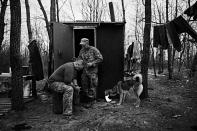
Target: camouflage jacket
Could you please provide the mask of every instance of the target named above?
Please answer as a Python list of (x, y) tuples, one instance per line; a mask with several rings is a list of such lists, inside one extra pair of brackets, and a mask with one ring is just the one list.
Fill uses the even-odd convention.
[[(83, 60), (85, 65), (84, 66), (84, 71), (89, 74), (92, 73), (97, 73), (98, 71), (98, 64), (102, 62), (103, 61), (103, 57), (98, 49), (92, 46), (91, 46), (87, 49), (82, 48), (79, 53), (79, 57), (78, 58)], [(90, 67), (88, 67), (86, 65), (87, 63), (91, 63), (94, 65)]]

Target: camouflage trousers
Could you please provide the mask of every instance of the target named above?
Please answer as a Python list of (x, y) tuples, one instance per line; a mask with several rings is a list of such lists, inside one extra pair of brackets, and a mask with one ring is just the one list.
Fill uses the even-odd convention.
[(72, 86), (68, 85), (67, 85), (63, 82), (54, 82), (50, 85), (52, 89), (52, 90), (58, 92), (63, 93), (63, 114), (66, 115), (71, 115), (73, 111), (73, 98), (74, 90)]
[(82, 82), (81, 80), (82, 86), (82, 88), (85, 93), (85, 95), (94, 100), (96, 100), (97, 94), (96, 89), (97, 91), (98, 81), (98, 77), (96, 73), (94, 73), (88, 74), (83, 72), (81, 78), (82, 76)]

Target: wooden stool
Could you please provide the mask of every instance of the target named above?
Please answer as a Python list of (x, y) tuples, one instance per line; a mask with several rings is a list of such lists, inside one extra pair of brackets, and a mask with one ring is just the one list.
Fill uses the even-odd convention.
[(58, 114), (62, 114), (63, 112), (63, 93), (53, 91), (52, 102), (53, 105), (52, 106), (53, 113)]
[[(63, 112), (63, 93), (58, 92), (54, 91), (53, 90), (52, 103), (53, 104), (52, 107), (53, 113), (58, 114), (62, 114)], [(79, 92), (78, 94), (75, 90), (73, 96), (73, 105), (79, 105), (80, 101), (80, 99)], [(73, 108), (74, 110), (74, 107)]]

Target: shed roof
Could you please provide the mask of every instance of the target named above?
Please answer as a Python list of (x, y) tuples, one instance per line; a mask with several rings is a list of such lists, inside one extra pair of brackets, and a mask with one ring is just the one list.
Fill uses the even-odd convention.
[(89, 25), (98, 25), (96, 26), (101, 25), (123, 25), (126, 23), (124, 22), (102, 22), (104, 21), (98, 22), (84, 21), (67, 21), (63, 22), (60, 22), (64, 24), (75, 25), (79, 25), (83, 26), (84, 24), (84, 26)]

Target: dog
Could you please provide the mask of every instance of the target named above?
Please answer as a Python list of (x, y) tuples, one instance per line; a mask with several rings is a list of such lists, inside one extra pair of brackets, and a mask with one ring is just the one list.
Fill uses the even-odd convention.
[(142, 79), (142, 75), (140, 74), (136, 74), (133, 78), (135, 82), (134, 86), (133, 87), (134, 93), (136, 93), (137, 100), (136, 107), (139, 107), (140, 105), (141, 100), (140, 99), (140, 95), (142, 94), (143, 90), (143, 86), (142, 81), (143, 83)]
[(119, 101), (117, 105), (121, 105), (125, 100), (126, 97), (131, 99), (132, 95), (136, 95), (135, 96), (137, 99), (136, 103), (134, 105), (137, 107), (139, 107), (140, 103), (140, 99), (139, 97), (143, 91), (142, 79), (142, 75), (140, 74), (135, 74), (132, 78), (128, 79), (128, 77), (122, 81), (120, 81), (111, 89), (105, 91), (105, 96), (109, 96), (112, 97), (117, 95), (121, 96), (119, 97)]

